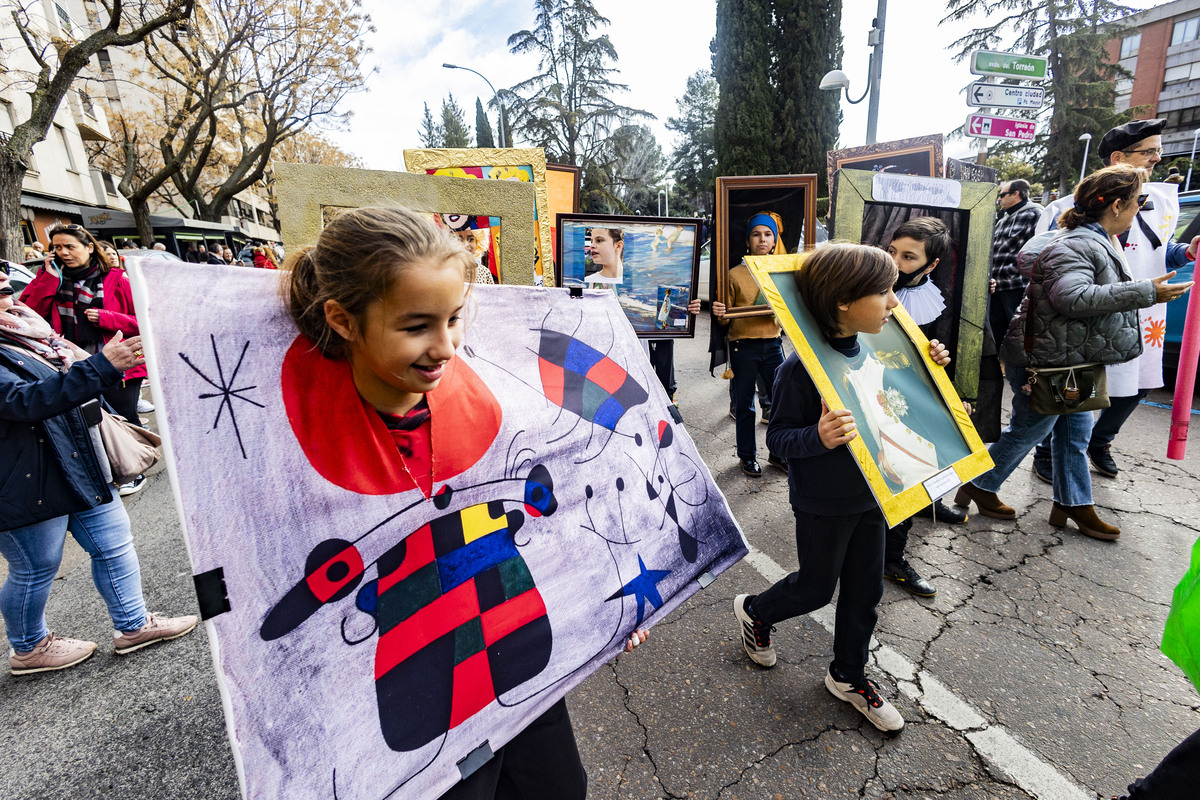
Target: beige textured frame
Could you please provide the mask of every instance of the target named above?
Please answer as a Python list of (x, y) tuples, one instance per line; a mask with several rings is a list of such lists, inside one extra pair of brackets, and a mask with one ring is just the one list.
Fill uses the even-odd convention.
[[(789, 279), (792, 273), (802, 268), (808, 253), (772, 256), (746, 256), (746, 262), (783, 329), (795, 348), (798, 356), (828, 407), (834, 409), (847, 407), (798, 324), (795, 317), (776, 285), (776, 276), (781, 274)], [(990, 470), (993, 463), (944, 368), (937, 366), (929, 357), (925, 339), (916, 325), (900, 305), (893, 309), (893, 320), (899, 324), (918, 352), (938, 392), (937, 401), (946, 405), (971, 453), (957, 461), (951, 466), (960, 482), (965, 482)], [(890, 526), (894, 526), (929, 505), (933, 500), (922, 483), (895, 494), (891, 492), (882, 473), (861, 438), (857, 437), (847, 443)]]
[(546, 286), (554, 286), (553, 244), (551, 234), (555, 221), (550, 215), (546, 173), (547, 167), (544, 149), (536, 148), (448, 148), (444, 149), (409, 149), (403, 151), (405, 166), (409, 172), (473, 179), (477, 179), (464, 171), (471, 168), (485, 168), (488, 179), (510, 183), (505, 168), (530, 167), (533, 177), (535, 221), (534, 225), (537, 247), (534, 271)]
[(417, 211), (499, 217), (502, 223), (499, 241), (500, 253), (499, 263), (501, 284), (535, 285), (535, 273), (528, 259), (528, 243), (534, 240), (533, 187), (523, 183), (502, 181), (481, 181), (429, 175), (277, 162), (273, 165), (282, 231), (290, 249), (315, 243), (323, 226), (322, 213), (325, 208), (395, 207), (404, 206)]

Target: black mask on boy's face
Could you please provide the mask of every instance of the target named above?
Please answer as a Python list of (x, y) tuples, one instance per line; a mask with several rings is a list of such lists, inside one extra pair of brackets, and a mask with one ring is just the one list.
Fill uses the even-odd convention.
[(919, 282), (919, 278), (930, 265), (927, 263), (913, 272), (907, 273), (902, 271), (898, 273), (898, 276), (893, 288), (895, 290), (902, 289)]

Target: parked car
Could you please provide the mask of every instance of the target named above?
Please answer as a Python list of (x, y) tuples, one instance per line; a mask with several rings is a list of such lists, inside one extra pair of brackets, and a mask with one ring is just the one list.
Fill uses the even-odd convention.
[[(1166, 331), (1164, 341), (1164, 380), (1169, 387), (1174, 385), (1182, 339), (1184, 323), (1191, 292), (1168, 304)], [(1200, 191), (1180, 195), (1180, 213), (1173, 241), (1187, 243), (1200, 234)], [(1178, 269), (1173, 282), (1185, 282), (1193, 279), (1194, 263), (1188, 263)]]
[(127, 249), (122, 249), (117, 252), (123, 257), (133, 256), (140, 258), (156, 259), (183, 263), (183, 260), (174, 254), (168, 251), (143, 248), (131, 248)]
[(19, 263), (3, 261), (4, 270), (8, 275), (12, 286), (18, 299), (23, 290), (34, 278), (41, 263), (41, 259), (31, 262), (33, 266), (28, 263)]

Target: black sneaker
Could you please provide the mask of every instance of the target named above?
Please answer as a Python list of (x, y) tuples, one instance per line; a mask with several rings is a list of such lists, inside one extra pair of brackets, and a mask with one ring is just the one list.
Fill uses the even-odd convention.
[(967, 522), (969, 515), (966, 509), (953, 508), (945, 504), (942, 500), (938, 499), (931, 505), (917, 513), (924, 517), (936, 519), (937, 521), (952, 524), (963, 524)]
[(926, 598), (936, 596), (937, 590), (925, 578), (918, 573), (906, 559), (902, 559), (898, 562), (884, 564), (884, 577), (892, 580), (911, 593), (917, 596)]
[(1033, 463), (1033, 471), (1037, 478), (1048, 484), (1053, 484), (1053, 463), (1050, 457), (1043, 458), (1035, 456)]
[(771, 414), (771, 409), (765, 407), (762, 409), (761, 424), (768, 425), (770, 420)]
[(788, 462), (784, 458), (771, 453), (768, 457), (768, 463), (786, 472), (788, 471)]
[(1090, 462), (1093, 470), (1099, 474), (1108, 477), (1113, 478), (1117, 477), (1119, 470), (1111, 454), (1111, 448), (1109, 444), (1096, 447), (1089, 447), (1087, 451)]
[(735, 597), (733, 604), (733, 609), (739, 624), (739, 634), (746, 652), (750, 659), (761, 666), (769, 668), (776, 664), (776, 653), (770, 641), (770, 634), (773, 628), (754, 619), (745, 607), (755, 597), (751, 595), (743, 594)]
[(761, 477), (762, 473), (762, 469), (756, 459), (743, 459), (740, 461), (742, 471), (746, 474), (752, 477)]

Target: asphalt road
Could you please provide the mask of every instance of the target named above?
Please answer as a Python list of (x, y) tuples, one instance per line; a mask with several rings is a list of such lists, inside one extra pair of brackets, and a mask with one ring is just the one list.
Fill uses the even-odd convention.
[[(638, 651), (602, 668), (570, 695), (569, 704), (594, 798), (935, 798), (1001, 800), (1111, 797), (1200, 725), (1200, 698), (1157, 648), (1169, 601), (1200, 528), (1199, 438), (1181, 463), (1164, 459), (1169, 410), (1140, 407), (1113, 448), (1122, 470), (1116, 480), (1094, 476), (1096, 505), (1124, 529), (1119, 543), (1108, 544), (1048, 526), (1049, 490), (1026, 469), (1016, 472), (1000, 495), (1020, 512), (1014, 523), (974, 516), (962, 527), (917, 520), (910, 543), (910, 558), (940, 589), (937, 598), (919, 601), (889, 583), (884, 592), (871, 671), (909, 722), (900, 736), (886, 737), (826, 691), (821, 681), (832, 649), (830, 610), (779, 625), (774, 637), (781, 659), (772, 671), (756, 667), (743, 655), (730, 609), (734, 594), (759, 591), (795, 565), (794, 531), (784, 473), (769, 467), (760, 480), (739, 472), (725, 382), (708, 375), (704, 320), (696, 340), (677, 342), (678, 400), (687, 426), (751, 542), (753, 553), (659, 625)], [(22, 677), (0, 674), (0, 798), (237, 798), (239, 791), (205, 631), (120, 658), (112, 654), (108, 621), (83, 556), (71, 541), (47, 614), (56, 632), (104, 643), (91, 661), (64, 672)], [(191, 572), (165, 474), (155, 474), (146, 490), (128, 499), (150, 607), (168, 613), (195, 612)]]

